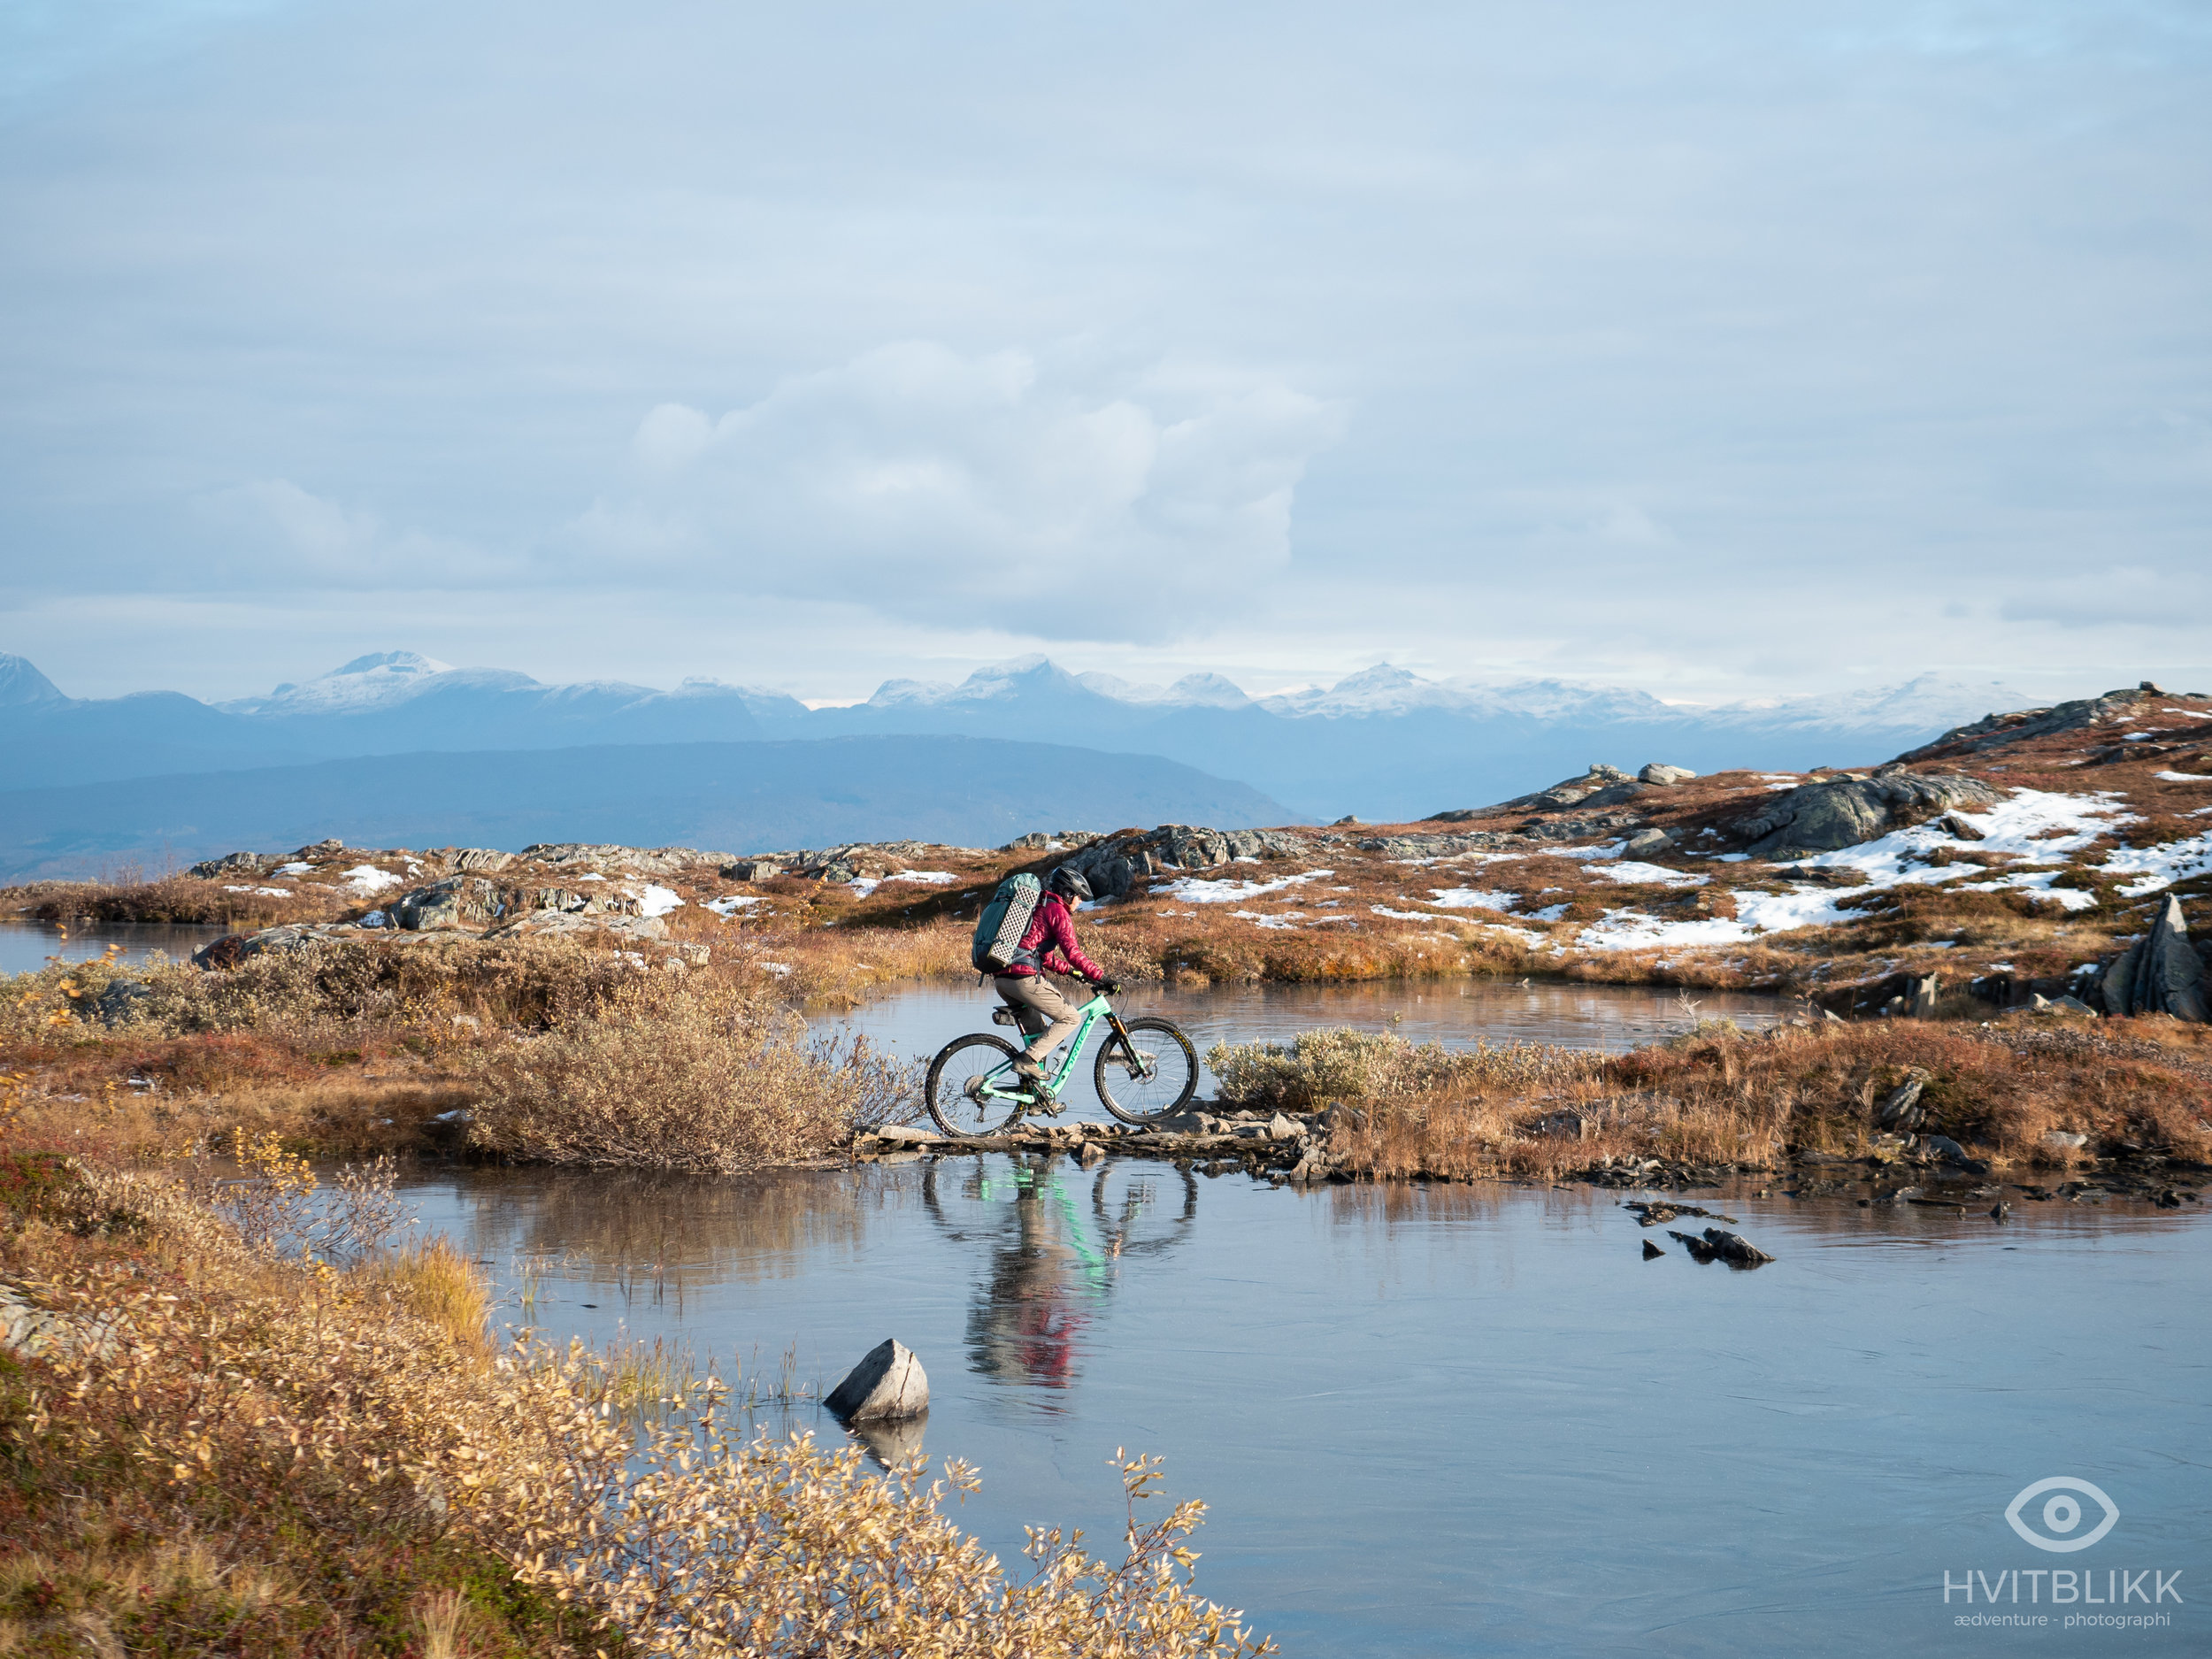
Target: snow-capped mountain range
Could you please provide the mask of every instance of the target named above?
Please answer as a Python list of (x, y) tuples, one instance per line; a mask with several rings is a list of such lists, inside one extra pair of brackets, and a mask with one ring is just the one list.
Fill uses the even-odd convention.
[(2032, 700), (2008, 687), (1924, 675), (1901, 686), (1763, 704), (1675, 706), (1637, 690), (1540, 679), (1494, 685), (1469, 678), (1437, 680), (1381, 664), (1321, 687), (1253, 699), (1224, 675), (1191, 674), (1165, 687), (1067, 670), (1041, 656), (991, 665), (955, 684), (887, 680), (864, 703), (811, 710), (784, 693), (691, 678), (671, 691), (606, 680), (548, 686), (513, 671), (457, 667), (410, 651), (362, 656), (320, 677), (212, 706), (171, 692), (104, 700), (68, 699), (26, 659), (0, 654), (0, 754), (17, 788), (422, 751), (545, 749), (589, 745), (813, 739), (902, 733), (1028, 739), (1164, 757), (1253, 786), (1308, 814), (1399, 820), (1523, 793), (1600, 758), (1631, 766), (1655, 758), (1706, 771), (1731, 765), (1799, 767), (1877, 760), (1993, 710), (2027, 706)]

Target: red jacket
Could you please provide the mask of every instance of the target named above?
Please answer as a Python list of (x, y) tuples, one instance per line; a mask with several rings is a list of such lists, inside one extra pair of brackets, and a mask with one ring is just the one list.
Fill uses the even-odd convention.
[(1078, 944), (1068, 908), (1059, 894), (1048, 892), (1042, 896), (1022, 938), (1017, 959), (1003, 971), (1003, 977), (1036, 976), (1042, 968), (1056, 973), (1076, 975), (1093, 982), (1102, 982), (1110, 976), (1083, 953)]

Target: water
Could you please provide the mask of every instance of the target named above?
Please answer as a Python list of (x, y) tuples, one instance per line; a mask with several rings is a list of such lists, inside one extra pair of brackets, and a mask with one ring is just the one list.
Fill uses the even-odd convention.
[[(1651, 1042), (1701, 1019), (1731, 1018), (1748, 1026), (1767, 1025), (1786, 1017), (1787, 1004), (1775, 996), (1724, 991), (1682, 993), (1669, 989), (1547, 981), (1440, 980), (1411, 987), (1403, 982), (1316, 986), (1240, 986), (1189, 989), (1134, 986), (1114, 1000), (1124, 1015), (1164, 1014), (1185, 1027), (1202, 1056), (1214, 1042), (1282, 1041), (1315, 1026), (1346, 1025), (1469, 1048), (1478, 1041), (1538, 1041), (1619, 1052)], [(847, 1013), (814, 1014), (822, 1027), (856, 1032), (905, 1058), (926, 1061), (949, 1039), (964, 1032), (991, 1029), (989, 1011), (999, 1001), (988, 986), (902, 986)], [(1073, 1087), (1079, 1111), (1094, 1102), (1087, 1079)], [(1209, 1070), (1201, 1077), (1200, 1096), (1211, 1094), (1216, 1082)]]
[(122, 961), (142, 961), (158, 951), (179, 962), (231, 930), (217, 926), (140, 923), (103, 924), (72, 929), (65, 934), (53, 925), (23, 920), (0, 920), (0, 974), (14, 974), (42, 970), (53, 956), (73, 962), (101, 956), (111, 944), (119, 948)]
[[(667, 1335), (722, 1357), (795, 1353), (800, 1377), (827, 1385), (887, 1334), (915, 1348), (933, 1384), (921, 1449), (979, 1463), (986, 1484), (959, 1517), (1005, 1560), (1018, 1560), (1022, 1524), (1079, 1523), (1102, 1548), (1120, 1536), (1115, 1448), (1165, 1454), (1173, 1493), (1209, 1500), (1200, 1583), (1299, 1655), (1586, 1655), (1625, 1644), (1668, 1655), (1978, 1653), (2002, 1639), (2048, 1652), (2204, 1652), (2212, 1367), (2201, 1286), (2212, 1264), (2212, 1231), (2194, 1213), (2020, 1202), (2009, 1225), (1923, 1209), (1858, 1210), (1850, 1198), (1703, 1197), (1779, 1259), (1751, 1273), (1702, 1266), (1592, 1189), (1412, 1186), (1284, 1188), (1115, 1158), (1087, 1172), (1069, 1160), (975, 1156), (726, 1179), (426, 1166), (410, 1179), (431, 1223), (466, 1244), (513, 1288), (518, 1261), (541, 1264), (536, 1319), (556, 1338)], [(2019, 1614), (2106, 1612), (2047, 1601), (2048, 1571), (2181, 1571), (2163, 1630), (2021, 1632), (1960, 1627), (1964, 1574), (2021, 1569)], [(2053, 1474), (2091, 1480), (2122, 1514), (2107, 1540), (2082, 1554), (2043, 1554), (2013, 1534), (2002, 1512), (2025, 1485)], [(834, 1440), (837, 1425), (804, 1405), (787, 1422)], [(1646, 1235), (1670, 1255), (1640, 1260)]]

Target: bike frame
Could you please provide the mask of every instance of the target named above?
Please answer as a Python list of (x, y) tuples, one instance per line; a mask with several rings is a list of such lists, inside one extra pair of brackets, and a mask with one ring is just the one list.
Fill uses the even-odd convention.
[[(1129, 1036), (1104, 995), (1097, 995), (1078, 1009), (1082, 1022), (1066, 1045), (1063, 1060), (1043, 1085), (1056, 1100), (1083, 1055), (1094, 1030), (1102, 1019), (1109, 1024), (1114, 1034), (1133, 1053)], [(1014, 1073), (1010, 1062), (995, 1069), (984, 1077), (983, 1094), (1000, 1098), (1032, 1098), (1034, 1087)], [(1010, 1079), (1012, 1087), (1002, 1087), (1001, 1079)]]

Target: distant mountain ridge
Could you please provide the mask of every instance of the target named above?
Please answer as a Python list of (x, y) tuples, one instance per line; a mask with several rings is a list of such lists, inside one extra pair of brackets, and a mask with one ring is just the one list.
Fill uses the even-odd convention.
[(2012, 688), (1923, 675), (1901, 686), (1761, 704), (1686, 708), (1632, 689), (1538, 679), (1504, 684), (1429, 679), (1383, 664), (1321, 687), (1253, 699), (1224, 675), (1194, 673), (1163, 687), (1100, 673), (1074, 674), (1041, 656), (992, 664), (954, 684), (887, 680), (865, 703), (812, 710), (785, 693), (694, 678), (668, 691), (608, 680), (549, 686), (513, 671), (455, 667), (410, 651), (362, 656), (317, 679), (215, 706), (168, 692), (94, 701), (66, 698), (27, 659), (0, 655), (0, 766), (21, 787), (411, 752), (782, 740), (892, 733), (1041, 740), (1168, 758), (1216, 776), (1239, 779), (1308, 816), (1403, 819), (1527, 792), (1599, 758), (1631, 766), (1655, 758), (1706, 771), (1729, 766), (1793, 767), (1883, 757), (1981, 715), (2032, 703)]
[(440, 752), (0, 792), (0, 877), (86, 876), (126, 862), (157, 869), (234, 850), (282, 851), (332, 836), (362, 847), (474, 845), (516, 850), (533, 842), (565, 841), (691, 846), (740, 854), (893, 838), (994, 847), (1033, 829), (1193, 821), (1243, 827), (1290, 821), (1289, 809), (1257, 791), (1158, 757), (956, 736), (874, 736), (793, 741), (611, 745), (564, 749)]

